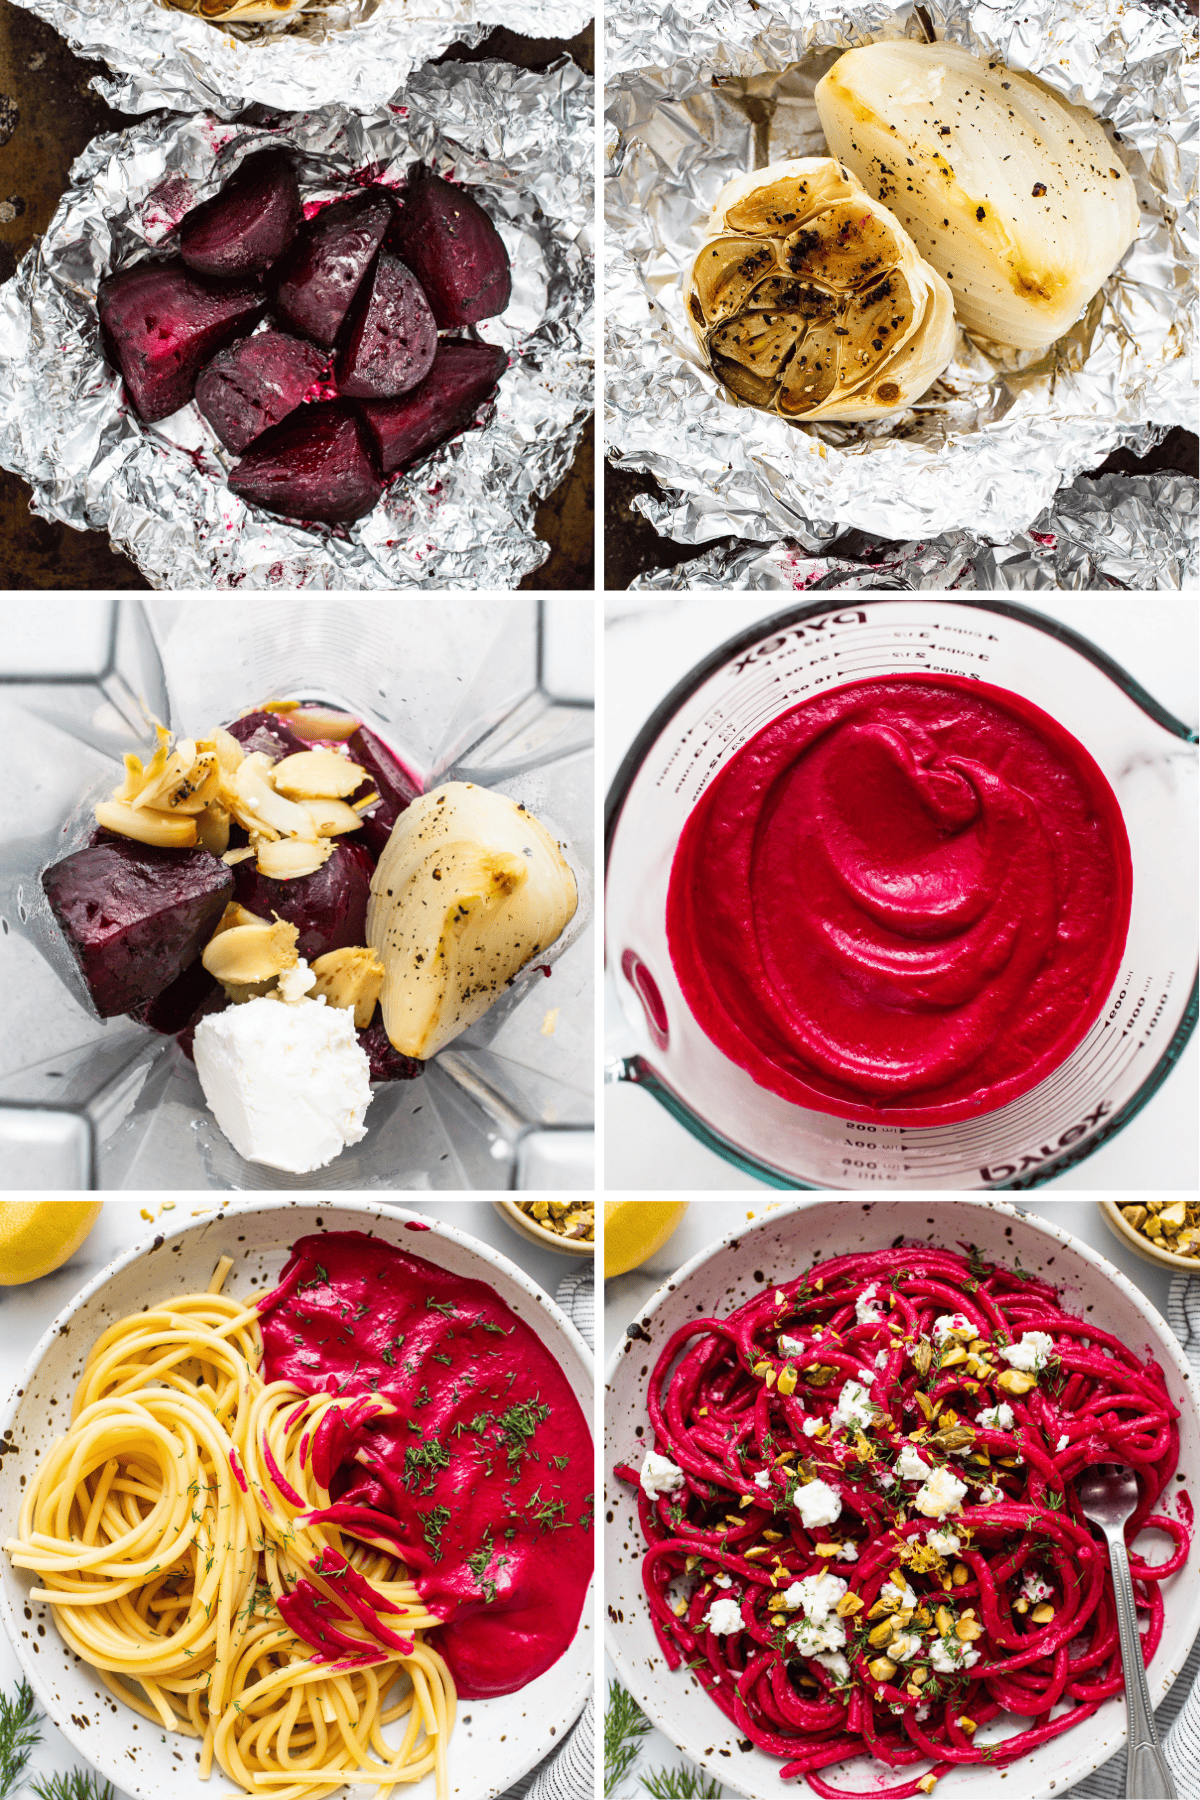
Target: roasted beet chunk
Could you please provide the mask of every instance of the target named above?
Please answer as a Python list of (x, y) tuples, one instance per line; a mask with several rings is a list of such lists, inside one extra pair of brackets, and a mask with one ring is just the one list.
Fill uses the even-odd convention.
[(402, 211), (387, 244), (410, 266), (424, 290), (440, 330), (466, 325), (502, 313), (511, 296), (511, 273), (507, 253), (492, 220), (468, 191), (418, 169), (410, 176)]
[(217, 354), (202, 372), (195, 386), (196, 405), (228, 448), (241, 454), (257, 437), (292, 413), (327, 366), (327, 355), (311, 343), (279, 332), (268, 331), (243, 339)]
[(325, 207), (306, 224), (288, 252), (274, 268), (269, 279), (276, 314), (288, 329), (331, 349), (358, 290), (396, 213), (395, 204), (385, 189), (370, 188)]
[(396, 820), (421, 790), (383, 742), (367, 726), (360, 726), (346, 742), (351, 760), (364, 769), (380, 796), (380, 803), (364, 816), (362, 829), (358, 836), (373, 858), (378, 859), (387, 843)]
[(130, 400), (141, 418), (148, 423), (170, 416), (191, 399), (198, 373), (206, 360), (234, 338), (252, 329), (266, 311), (263, 295), (257, 288), (223, 286), (192, 272), (179, 260), (143, 263), (101, 280), (96, 303), (108, 358), (122, 373)]
[(279, 150), (266, 150), (247, 157), (214, 197), (192, 209), (180, 224), (179, 245), (184, 261), (197, 272), (224, 278), (242, 277), (266, 270), (290, 246), (304, 219), (296, 176), (288, 158)]
[(311, 749), (312, 745), (292, 730), (285, 715), (263, 710), (256, 710), (233, 721), (226, 728), (242, 745), (247, 754), (263, 753), (275, 760)]
[(277, 881), (259, 874), (254, 860), (248, 859), (234, 866), (235, 899), (249, 910), (267, 920), (274, 914), (298, 927), (297, 952), (310, 961), (328, 951), (366, 943), (366, 915), (373, 864), (364, 846), (347, 839), (339, 839), (326, 863), (312, 874), (287, 881)]
[(360, 417), (348, 404), (336, 401), (309, 404), (257, 440), (230, 476), (230, 487), (246, 500), (270, 512), (296, 519), (348, 523), (363, 516), (376, 505), (383, 490), (370, 458), (368, 433)]
[(387, 398), (404, 394), (424, 380), (434, 360), (438, 342), (437, 330), (423, 291), (409, 269), (398, 259), (382, 253), (361, 287), (349, 315), (337, 366), (338, 392), (353, 398)]
[(201, 1018), (211, 1012), (223, 1010), (228, 1001), (223, 988), (204, 968), (201, 960), (197, 959), (160, 993), (152, 999), (133, 1008), (131, 1016), (162, 1035), (173, 1035), (193, 1029)]
[(374, 1083), (414, 1079), (422, 1073), (424, 1063), (395, 1050), (387, 1036), (381, 1011), (377, 1009), (371, 1024), (357, 1032), (358, 1043), (367, 1053), (370, 1066), (370, 1081)]
[(113, 1017), (158, 996), (200, 955), (233, 892), (232, 872), (203, 849), (167, 850), (124, 841), (101, 843), (75, 852), (42, 873), (42, 884), (55, 916), (78, 963), (100, 1017)]
[(374, 443), (377, 461), (385, 476), (413, 463), (446, 439), (464, 429), (508, 365), (504, 350), (478, 342), (449, 340), (440, 344), (429, 374), (420, 385), (398, 400), (363, 403), (361, 410)]

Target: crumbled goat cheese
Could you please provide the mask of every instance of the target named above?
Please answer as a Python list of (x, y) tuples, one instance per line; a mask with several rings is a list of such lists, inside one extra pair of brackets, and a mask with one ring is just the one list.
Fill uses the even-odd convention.
[(888, 1490), (895, 1486), (896, 1478), (890, 1471), (881, 1469), (875, 1472), (875, 1478), (877, 1487), (884, 1491)]
[(834, 1430), (860, 1428), (871, 1424), (874, 1417), (874, 1408), (868, 1393), (860, 1383), (849, 1379), (842, 1388), (830, 1422)]
[(761, 1489), (767, 1489), (771, 1484), (770, 1470), (759, 1470), (754, 1477), (754, 1484)]
[(916, 1496), (914, 1503), (918, 1511), (929, 1517), (942, 1517), (960, 1505), (968, 1490), (966, 1484), (957, 1478), (949, 1468), (943, 1466), (934, 1469)]
[(713, 1602), (704, 1617), (704, 1623), (715, 1635), (726, 1635), (743, 1630), (743, 1621), (739, 1601), (723, 1598)]
[(977, 1497), (978, 1503), (985, 1506), (994, 1504), (1004, 1498), (1002, 1490), (992, 1485), (984, 1485)]
[(930, 1648), (930, 1663), (937, 1673), (953, 1674), (962, 1669), (971, 1667), (979, 1661), (979, 1652), (952, 1635), (934, 1640)]
[(778, 1339), (780, 1353), (786, 1356), (798, 1356), (806, 1353), (806, 1347), (802, 1342), (787, 1334), (781, 1334)]
[(947, 1530), (941, 1531), (936, 1530), (928, 1533), (926, 1540), (927, 1545), (937, 1553), (943, 1556), (957, 1555), (961, 1549), (961, 1539), (952, 1531)]
[(962, 1333), (969, 1333), (973, 1338), (976, 1334), (976, 1327), (962, 1312), (940, 1316), (935, 1320), (932, 1330), (932, 1336), (935, 1343), (942, 1343), (947, 1336)]
[(827, 1575), (822, 1572), (804, 1578), (787, 1589), (784, 1597), (789, 1607), (800, 1607), (809, 1623), (823, 1624), (849, 1589), (847, 1582), (841, 1578)]
[(823, 1480), (817, 1479), (797, 1489), (794, 1498), (794, 1504), (805, 1527), (809, 1529), (834, 1523), (842, 1512), (842, 1501), (839, 1493)]
[(820, 1428), (822, 1421), (818, 1418), (807, 1418), (803, 1420), (802, 1429), (805, 1435), (809, 1437), (813, 1437)]
[(864, 1386), (869, 1388), (875, 1379), (875, 1369), (858, 1368), (857, 1373), (860, 1381)]
[(838, 1652), (819, 1652), (812, 1659), (826, 1668), (838, 1683), (849, 1683), (851, 1673), (849, 1663), (845, 1656)]
[(917, 1707), (915, 1715), (917, 1722), (924, 1722), (930, 1715), (930, 1706), (927, 1704), (922, 1704)]
[(1054, 1589), (1037, 1571), (1027, 1569), (1024, 1573), (1021, 1590), (1022, 1597), (1035, 1604), (1053, 1597)]
[(1056, 1445), (1056, 1452), (1061, 1453), (1068, 1447), (1070, 1440), (1068, 1434), (1062, 1434), (1058, 1439)]
[(898, 1633), (887, 1646), (887, 1655), (895, 1661), (903, 1663), (909, 1662), (922, 1651), (923, 1642), (920, 1636), (916, 1634)]
[(726, 1573), (722, 1572), (715, 1575), (711, 1578), (713, 1585), (721, 1589), (726, 1590), (732, 1588), (733, 1584), (732, 1578)]
[(875, 1370), (882, 1370), (887, 1364), (889, 1357), (889, 1353), (886, 1349), (882, 1349), (876, 1353), (874, 1361)]
[(649, 1497), (654, 1499), (665, 1493), (674, 1493), (685, 1484), (684, 1471), (668, 1458), (649, 1450), (643, 1463), (640, 1476), (641, 1490)]
[(1000, 1350), (1000, 1356), (1013, 1367), (1026, 1372), (1036, 1372), (1042, 1370), (1054, 1353), (1053, 1339), (1049, 1334), (1038, 1331), (1024, 1332), (1019, 1344), (1003, 1346)]
[(986, 1428), (1009, 1431), (1015, 1428), (1015, 1416), (1010, 1405), (1001, 1401), (998, 1405), (982, 1409), (978, 1414), (976, 1420), (977, 1425)]
[(787, 1628), (785, 1636), (803, 1655), (814, 1656), (824, 1651), (830, 1652), (842, 1649), (846, 1641), (844, 1621), (835, 1616), (820, 1624), (807, 1620), (797, 1621)]
[(857, 1562), (859, 1555), (857, 1545), (852, 1541), (847, 1541), (840, 1546), (838, 1559), (853, 1562)]
[(878, 1284), (873, 1282), (857, 1297), (855, 1305), (856, 1317), (859, 1324), (868, 1325), (883, 1322), (884, 1315), (878, 1305), (873, 1302), (878, 1289)]
[(905, 1444), (895, 1466), (895, 1472), (901, 1480), (924, 1481), (932, 1472), (931, 1466), (924, 1461), (915, 1447)]

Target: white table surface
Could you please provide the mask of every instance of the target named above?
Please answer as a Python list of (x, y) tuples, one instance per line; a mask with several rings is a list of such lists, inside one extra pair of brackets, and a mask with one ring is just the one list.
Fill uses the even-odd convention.
[[(701, 1249), (790, 1202), (747, 1199), (735, 1201), (706, 1198), (696, 1199), (667, 1243), (643, 1267), (605, 1283), (603, 1344), (605, 1367), (627, 1326), (664, 1281)], [(1171, 1275), (1137, 1256), (1111, 1233), (1095, 1201), (1037, 1198), (1030, 1200), (1002, 1195), (997, 1198), (1047, 1220), (1081, 1240), (1117, 1266), (1165, 1317)], [(680, 1765), (680, 1751), (656, 1728), (647, 1735), (637, 1766), (639, 1770)], [(616, 1672), (605, 1656), (605, 1698)], [(621, 1796), (633, 1793), (634, 1779), (622, 1783)], [(898, 1213), (915, 1202), (894, 1201)]]
[[(607, 791), (622, 758), (655, 706), (707, 653), (754, 622), (786, 608), (785, 594), (613, 596), (606, 602), (604, 737), (604, 780)], [(1200, 617), (1194, 596), (1110, 595), (1050, 596), (1040, 592), (1013, 598), (1068, 625), (1107, 652), (1175, 716), (1195, 729), (1198, 717), (1197, 670)], [(1200, 1167), (1200, 1130), (1195, 1099), (1200, 1079), (1200, 1044), (1194, 1032), (1177, 1066), (1143, 1111), (1107, 1144), (1050, 1183), (1058, 1192), (1195, 1191)], [(703, 1146), (645, 1090), (621, 1082), (605, 1088), (604, 1187), (610, 1191), (766, 1190), (766, 1186)], [(610, 981), (604, 983), (608, 1056), (619, 1055), (628, 1044), (628, 1035)]]
[[(34, 1347), (57, 1312), (112, 1259), (145, 1236), (151, 1241), (156, 1230), (219, 1211), (234, 1212), (239, 1203), (177, 1201), (171, 1211), (160, 1212), (157, 1200), (107, 1200), (87, 1242), (65, 1266), (42, 1280), (20, 1287), (0, 1287), (0, 1390), (6, 1398)], [(396, 1202), (426, 1217), (450, 1223), (510, 1258), (553, 1297), (563, 1276), (580, 1265), (578, 1261), (543, 1249), (523, 1238), (506, 1223), (490, 1202), (470, 1199), (422, 1200), (415, 1203)], [(42, 1742), (31, 1759), (25, 1779), (88, 1766), (53, 1724), (44, 1720)], [(0, 1633), (0, 1689), (11, 1696), (20, 1678), (20, 1667), (7, 1637)], [(214, 1800), (230, 1786), (219, 1773), (214, 1775)], [(338, 1202), (321, 1194), (320, 1205), (334, 1211)], [(32, 1800), (19, 1789), (15, 1800)], [(154, 1216), (148, 1221), (140, 1216), (143, 1208)]]

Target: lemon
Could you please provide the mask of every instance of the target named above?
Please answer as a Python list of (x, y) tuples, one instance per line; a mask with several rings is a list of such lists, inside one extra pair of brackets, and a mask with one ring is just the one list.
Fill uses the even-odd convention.
[(606, 1201), (604, 1207), (604, 1274), (607, 1279), (638, 1267), (663, 1246), (680, 1222), (689, 1202), (628, 1201)]
[(20, 1285), (37, 1279), (57, 1269), (71, 1257), (89, 1235), (104, 1202), (0, 1202), (0, 1286)]

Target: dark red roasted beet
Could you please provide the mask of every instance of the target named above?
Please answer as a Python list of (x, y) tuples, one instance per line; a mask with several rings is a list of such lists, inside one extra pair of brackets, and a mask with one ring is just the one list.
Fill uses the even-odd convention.
[(439, 329), (466, 325), (503, 312), (511, 296), (511, 270), (505, 247), (490, 217), (468, 191), (418, 169), (411, 173), (401, 213), (386, 245), (406, 262), (423, 287)]
[(161, 849), (124, 840), (97, 844), (75, 852), (43, 872), (42, 886), (101, 1017), (114, 1017), (161, 994), (200, 954), (233, 892), (233, 873), (205, 849)]
[(349, 522), (366, 515), (377, 503), (384, 489), (371, 460), (367, 429), (356, 411), (347, 403), (334, 401), (309, 404), (256, 440), (230, 477), (229, 486), (246, 500), (271, 512), (295, 519)]
[(413, 463), (449, 437), (464, 429), (508, 365), (504, 350), (478, 342), (449, 340), (441, 343), (429, 373), (416, 389), (396, 400), (363, 403), (361, 409), (374, 445), (378, 464), (385, 476)]
[(354, 398), (381, 399), (404, 394), (424, 380), (432, 365), (438, 345), (437, 330), (424, 293), (409, 269), (398, 258), (380, 254), (369, 277), (364, 281), (348, 316), (344, 344), (337, 362), (338, 393)]
[(291, 248), (271, 272), (269, 283), (278, 319), (292, 331), (331, 348), (340, 330), (356, 294), (396, 214), (395, 203), (385, 189), (369, 188), (321, 209), (303, 228)]
[(130, 1009), (134, 1018), (162, 1035), (173, 1035), (191, 1029), (209, 1012), (222, 1010), (227, 1002), (224, 990), (197, 959), (160, 993), (152, 999)]
[(303, 222), (303, 210), (295, 174), (289, 159), (279, 150), (266, 150), (247, 157), (214, 197), (196, 206), (184, 218), (179, 229), (179, 247), (185, 263), (197, 272), (228, 279), (261, 272), (270, 267), (291, 244)]
[(298, 927), (297, 953), (310, 961), (333, 949), (366, 944), (366, 913), (374, 864), (364, 845), (339, 838), (328, 861), (312, 874), (283, 882), (260, 875), (252, 858), (234, 866), (234, 897), (250, 911), (267, 920), (274, 914)]
[(260, 435), (292, 413), (327, 366), (328, 355), (310, 343), (281, 332), (267, 331), (241, 340), (217, 354), (201, 373), (195, 387), (195, 402), (225, 446), (240, 454)]
[(177, 1034), (176, 1040), (185, 1056), (194, 1063), (194, 1038), (196, 1030), (203, 1017), (223, 1011), (230, 1003), (223, 989), (219, 989), (211, 1002), (190, 1024)]
[(287, 722), (286, 716), (265, 710), (255, 710), (233, 721), (226, 728), (242, 745), (247, 754), (265, 753), (274, 760), (311, 749), (311, 745), (296, 734)]
[(395, 1050), (387, 1036), (381, 1011), (377, 1010), (371, 1024), (357, 1031), (358, 1042), (367, 1054), (370, 1066), (369, 1080), (373, 1083), (414, 1079), (422, 1073), (424, 1063)]
[(396, 820), (421, 790), (385, 744), (367, 726), (360, 726), (347, 741), (347, 748), (353, 762), (365, 769), (380, 797), (380, 803), (364, 816), (358, 839), (377, 861), (387, 843)]
[(191, 399), (200, 368), (217, 350), (254, 327), (266, 310), (261, 289), (221, 285), (193, 272), (180, 260), (142, 263), (101, 280), (96, 303), (108, 358), (122, 373), (131, 403), (145, 423), (170, 416)]

